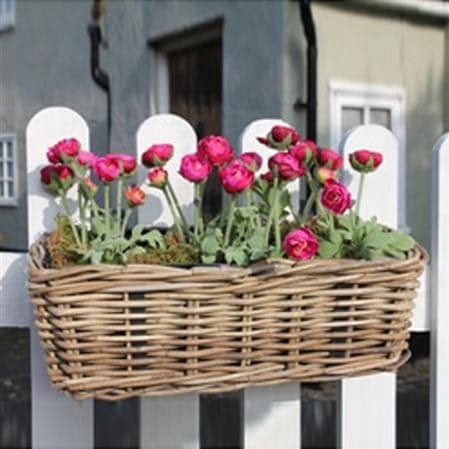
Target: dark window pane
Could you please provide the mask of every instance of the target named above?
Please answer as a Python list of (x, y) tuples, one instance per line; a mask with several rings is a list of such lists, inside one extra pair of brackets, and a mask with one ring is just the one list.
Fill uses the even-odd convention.
[(364, 124), (364, 112), (363, 108), (355, 107), (342, 107), (342, 124), (341, 135), (343, 136), (346, 132), (354, 127)]
[(391, 129), (391, 112), (389, 109), (377, 108), (373, 108), (371, 109), (370, 110), (370, 123), (375, 124), (377, 124), (386, 127), (387, 129)]

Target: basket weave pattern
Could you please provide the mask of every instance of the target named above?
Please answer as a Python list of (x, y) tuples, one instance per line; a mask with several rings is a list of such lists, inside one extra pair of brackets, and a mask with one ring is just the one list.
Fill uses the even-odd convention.
[(317, 260), (296, 263), (286, 260), (267, 261), (248, 268), (218, 267), (183, 268), (154, 265), (84, 265), (57, 270), (44, 268), (45, 248), (39, 241), (32, 247), (29, 269), (29, 288), (31, 301), (35, 305), (36, 323), (46, 357), (48, 373), (55, 387), (79, 399), (91, 397), (109, 400), (118, 400), (135, 396), (148, 396), (191, 392), (225, 392), (251, 386), (271, 385), (285, 382), (335, 380), (343, 377), (396, 369), (409, 358), (408, 340), (413, 301), (426, 256), (421, 248), (415, 247), (406, 261), (384, 259), (379, 261)]

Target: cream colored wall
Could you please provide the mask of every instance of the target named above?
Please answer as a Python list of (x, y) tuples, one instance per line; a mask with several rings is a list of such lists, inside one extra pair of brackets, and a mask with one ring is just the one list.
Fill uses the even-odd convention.
[[(406, 92), (407, 121), (406, 125), (407, 183), (407, 222), (416, 238), (429, 248), (431, 149), (437, 138), (444, 132), (445, 102), (445, 27), (438, 22), (420, 21), (397, 16), (352, 10), (327, 3), (313, 3), (313, 10), (318, 42), (318, 142), (322, 145), (329, 144), (329, 113), (328, 84), (330, 80), (348, 81), (403, 86)], [(288, 30), (293, 30), (293, 25), (287, 26), (286, 42), (296, 39), (296, 48), (301, 48), (304, 57), (304, 44), (299, 41), (303, 39), (296, 5), (288, 3), (286, 7), (289, 22), (298, 24), (296, 38)], [(293, 80), (287, 71), (284, 80), (287, 91), (293, 92), (299, 75)], [(297, 124), (302, 124), (301, 114), (296, 114)]]

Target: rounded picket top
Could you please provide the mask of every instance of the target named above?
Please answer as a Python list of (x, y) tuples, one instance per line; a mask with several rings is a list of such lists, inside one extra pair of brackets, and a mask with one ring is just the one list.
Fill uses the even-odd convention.
[[(291, 127), (293, 126), (284, 121), (279, 119), (260, 119), (252, 122), (247, 125), (242, 132), (239, 139), (239, 153), (255, 151), (262, 157), (263, 161), (260, 173), (263, 173), (268, 170), (268, 159), (275, 154), (276, 150), (271, 149), (257, 140), (257, 137), (265, 137), (274, 126), (284, 126)], [(300, 187), (299, 182), (289, 182), (288, 189), (291, 195), (292, 204), (295, 205), (299, 204), (299, 193)]]
[(404, 187), (400, 179), (399, 156), (399, 142), (395, 135), (389, 130), (379, 125), (370, 124), (356, 127), (346, 133), (339, 146), (339, 150), (344, 158), (343, 180), (350, 190), (354, 200), (356, 199), (360, 179), (360, 175), (350, 166), (349, 155), (358, 149), (366, 149), (379, 152), (383, 157), (383, 161), (376, 171), (368, 174), (365, 183), (360, 213), (362, 217), (367, 219), (377, 215), (379, 222), (394, 228), (398, 228), (400, 212), (404, 206), (402, 196), (406, 194), (399, 189)]
[[(59, 210), (59, 208), (51, 194), (45, 192), (40, 182), (40, 169), (47, 164), (46, 153), (48, 148), (64, 138), (76, 138), (80, 143), (83, 150), (88, 151), (89, 147), (89, 128), (83, 117), (75, 111), (66, 107), (48, 107), (37, 112), (29, 121), (26, 131), (27, 183), (28, 193), (27, 197), (28, 205), (28, 231), (29, 245), (40, 236), (40, 234), (54, 227), (54, 219)], [(69, 194), (69, 199), (73, 194), (73, 190)]]
[(279, 119), (273, 119), (269, 118), (267, 119), (258, 119), (248, 124), (243, 130), (239, 139), (239, 147), (238, 149), (239, 153), (255, 151), (261, 155), (263, 159), (262, 172), (268, 169), (267, 163), (269, 158), (275, 153), (275, 150), (269, 148), (257, 140), (257, 137), (265, 137), (274, 126), (286, 126), (291, 127), (291, 125)]
[[(159, 143), (170, 143), (175, 147), (173, 156), (164, 168), (168, 171), (170, 181), (178, 197), (180, 205), (189, 223), (193, 223), (193, 208), (194, 188), (193, 183), (187, 181), (179, 174), (179, 170), (182, 157), (187, 154), (196, 152), (197, 146), (197, 136), (191, 125), (180, 116), (172, 114), (159, 114), (150, 117), (143, 122), (138, 129), (136, 134), (137, 156), (139, 163), (143, 153), (152, 145)], [(145, 205), (138, 208), (138, 219), (139, 223), (150, 226), (171, 226), (174, 222), (163, 194), (159, 189), (151, 188)], [(139, 165), (138, 176), (138, 181), (141, 185), (146, 182), (148, 171), (143, 165)]]

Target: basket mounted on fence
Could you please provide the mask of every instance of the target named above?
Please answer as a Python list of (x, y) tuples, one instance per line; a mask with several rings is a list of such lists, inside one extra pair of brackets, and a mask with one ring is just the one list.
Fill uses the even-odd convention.
[(283, 259), (260, 262), (247, 268), (223, 266), (201, 266), (189, 268), (155, 265), (85, 265), (56, 269), (46, 269), (47, 251), (42, 240), (31, 248), (29, 271), (31, 301), (35, 306), (36, 322), (46, 356), (48, 374), (56, 388), (79, 399), (92, 397), (109, 400), (118, 400), (135, 396), (151, 396), (192, 392), (215, 393), (235, 390), (250, 386), (270, 385), (295, 381), (321, 381), (382, 371), (394, 371), (409, 358), (408, 337), (414, 297), (427, 255), (421, 247), (415, 246), (406, 260), (382, 259), (374, 261), (354, 260), (315, 260), (296, 262)]

